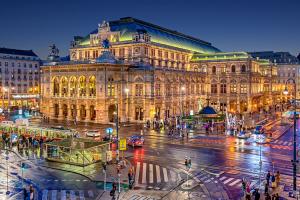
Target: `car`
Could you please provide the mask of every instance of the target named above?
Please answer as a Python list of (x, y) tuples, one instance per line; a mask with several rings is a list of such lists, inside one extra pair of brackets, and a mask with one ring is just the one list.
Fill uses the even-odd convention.
[(237, 138), (242, 139), (246, 139), (250, 138), (251, 134), (251, 132), (247, 131), (241, 131), (237, 134)]
[(140, 146), (140, 147), (144, 145), (144, 137), (141, 135), (134, 135), (130, 137), (127, 139), (127, 144), (130, 146)]
[(101, 135), (99, 130), (90, 130), (86, 131), (85, 135), (88, 137), (100, 137), (100, 135)]

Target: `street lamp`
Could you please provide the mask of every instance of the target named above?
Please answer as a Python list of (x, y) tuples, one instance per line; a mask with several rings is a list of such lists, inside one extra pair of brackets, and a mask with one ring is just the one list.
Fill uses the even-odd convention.
[(126, 94), (127, 102), (127, 106), (126, 111), (127, 109), (126, 114), (126, 121), (129, 122), (129, 88), (125, 88), (124, 90)]
[(285, 90), (282, 92), (286, 95), (288, 94), (288, 90), (287, 85), (291, 80), (293, 85), (294, 83), (294, 95), (295, 93), (294, 100), (294, 119), (293, 142), (293, 159), (290, 161), (292, 161), (293, 169), (293, 195), (296, 196), (297, 186), (297, 161), (298, 163), (297, 159), (296, 138), (296, 127), (297, 123), (296, 116), (296, 94), (297, 90), (296, 89), (296, 81), (294, 79), (290, 78), (286, 81), (285, 86)]

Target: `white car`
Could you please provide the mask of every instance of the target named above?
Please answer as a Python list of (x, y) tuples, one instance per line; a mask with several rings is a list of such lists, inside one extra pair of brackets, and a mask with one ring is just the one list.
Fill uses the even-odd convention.
[(89, 137), (100, 137), (100, 131), (98, 130), (90, 130), (86, 132), (86, 136)]

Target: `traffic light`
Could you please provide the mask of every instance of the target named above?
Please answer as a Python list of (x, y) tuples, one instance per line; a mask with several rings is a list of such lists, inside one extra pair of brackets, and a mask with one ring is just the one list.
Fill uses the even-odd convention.
[(22, 163), (21, 166), (22, 169), (25, 169), (26, 167), (25, 163)]

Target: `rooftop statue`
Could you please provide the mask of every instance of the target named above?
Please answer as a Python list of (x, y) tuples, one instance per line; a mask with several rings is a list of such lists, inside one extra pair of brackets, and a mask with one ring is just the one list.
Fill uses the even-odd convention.
[(108, 39), (107, 38), (103, 40), (102, 43), (102, 47), (105, 49), (109, 49), (110, 45), (110, 43)]
[(53, 44), (49, 46), (49, 58), (50, 56), (57, 57), (58, 57), (59, 51), (59, 49), (55, 46), (57, 45)]

